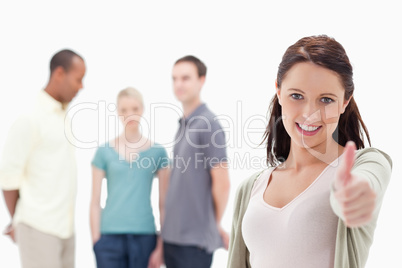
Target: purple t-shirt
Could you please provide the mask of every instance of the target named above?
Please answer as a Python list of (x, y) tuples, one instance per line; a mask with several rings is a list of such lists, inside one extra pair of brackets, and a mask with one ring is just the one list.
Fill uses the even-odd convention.
[(165, 218), (162, 233), (163, 240), (168, 243), (179, 245), (197, 246), (203, 248), (208, 252), (212, 252), (216, 249), (224, 245), (217, 228), (213, 199), (211, 189), (211, 175), (210, 171), (211, 167), (227, 160), (225, 135), (215, 115), (207, 108), (205, 104), (201, 104), (189, 117), (178, 120), (180, 125), (175, 138), (171, 175), (165, 203)]

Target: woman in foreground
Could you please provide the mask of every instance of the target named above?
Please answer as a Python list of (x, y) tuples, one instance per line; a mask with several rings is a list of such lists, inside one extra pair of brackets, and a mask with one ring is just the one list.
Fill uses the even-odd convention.
[(392, 162), (388, 155), (377, 149), (364, 147), (363, 132), (370, 143), (369, 135), (353, 97), (354, 88), (352, 67), (342, 45), (333, 39), (326, 36), (304, 37), (287, 49), (279, 66), (276, 83), (276, 93), (270, 105), (270, 118), (264, 138), (267, 143), (267, 161), (271, 167), (253, 175), (240, 186), (237, 193), (229, 250), (228, 267), (233, 268), (251, 267), (256, 268), (276, 267), (285, 268), (363, 268), (367, 260), (382, 200), (391, 175)]

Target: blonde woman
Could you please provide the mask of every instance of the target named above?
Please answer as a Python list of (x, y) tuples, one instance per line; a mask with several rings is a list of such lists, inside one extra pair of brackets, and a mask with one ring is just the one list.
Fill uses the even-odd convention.
[[(165, 148), (143, 136), (140, 131), (139, 125), (144, 109), (143, 99), (139, 91), (133, 88), (126, 88), (119, 93), (117, 99), (117, 111), (125, 130), (116, 138), (99, 147), (92, 162), (93, 183), (90, 216), (91, 230), (94, 250), (98, 268), (107, 267), (123, 268), (128, 267), (159, 267), (162, 263), (162, 241), (157, 238), (155, 223), (150, 198), (153, 179), (156, 175), (159, 179), (160, 218), (163, 219), (163, 199), (168, 177), (168, 158)], [(100, 206), (100, 196), (103, 177), (107, 182), (107, 200), (104, 210)]]

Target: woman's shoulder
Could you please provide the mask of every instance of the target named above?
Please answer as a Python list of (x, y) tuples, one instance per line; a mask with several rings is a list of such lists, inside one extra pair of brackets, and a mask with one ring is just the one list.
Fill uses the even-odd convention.
[(146, 153), (150, 156), (151, 155), (154, 157), (163, 157), (161, 158), (167, 157), (167, 152), (164, 146), (161, 144), (160, 143), (149, 140), (149, 143), (148, 148), (143, 150)]
[(234, 219), (239, 217), (241, 218), (244, 214), (248, 204), (254, 184), (255, 182), (266, 169), (265, 169), (254, 173), (246, 179), (241, 182), (237, 188), (235, 198)]
[(385, 166), (389, 165), (389, 166), (392, 170), (392, 160), (390, 156), (388, 154), (381, 150), (373, 147), (366, 147), (368, 148), (361, 149), (356, 151), (356, 160), (355, 164), (359, 164), (373, 162), (384, 165)]
[(162, 144), (152, 140), (148, 140), (148, 141), (150, 145), (150, 147), (157, 148), (164, 148), (164, 146)]
[(267, 169), (265, 169), (253, 173), (253, 174), (246, 179), (242, 181), (239, 185), (237, 189), (237, 196), (241, 196), (250, 194), (253, 187), (258, 178), (260, 178), (264, 171), (267, 171)]
[(98, 151), (102, 151), (106, 149), (110, 148), (110, 146), (111, 146), (109, 141), (101, 143), (100, 143), (96, 149)]
[(157, 142), (151, 140), (147, 141), (149, 142), (149, 149), (153, 149), (159, 151), (164, 151), (166, 150), (164, 146), (161, 144)]
[(107, 141), (106, 141), (100, 144), (99, 148), (113, 149), (118, 147), (119, 145), (118, 140), (116, 139), (112, 139)]

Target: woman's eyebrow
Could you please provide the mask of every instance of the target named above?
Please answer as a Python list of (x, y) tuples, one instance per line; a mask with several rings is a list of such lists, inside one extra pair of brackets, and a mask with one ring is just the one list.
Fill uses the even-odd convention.
[(288, 88), (288, 90), (291, 90), (299, 92), (305, 94), (305, 92), (300, 89), (294, 88)]
[(336, 98), (338, 98), (338, 96), (336, 94), (332, 93), (323, 93), (319, 95), (322, 96), (332, 96)]
[[(337, 95), (333, 93), (327, 92), (328, 93), (323, 93), (319, 95), (322, 96), (332, 96), (338, 98), (338, 96)], [(289, 88), (286, 90), (290, 90), (302, 93), (303, 94), (304, 94), (306, 93), (302, 90), (297, 88)]]

